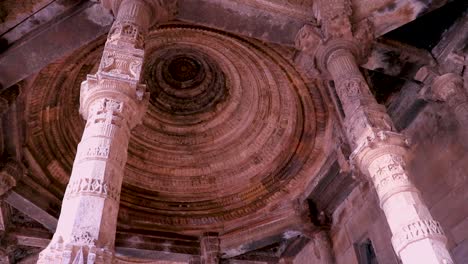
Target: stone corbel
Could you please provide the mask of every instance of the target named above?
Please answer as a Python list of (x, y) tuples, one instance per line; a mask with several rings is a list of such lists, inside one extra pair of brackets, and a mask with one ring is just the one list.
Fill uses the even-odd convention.
[(326, 67), (326, 61), (331, 52), (344, 46), (352, 51), (358, 60), (359, 63), (365, 63), (367, 54), (370, 54), (373, 44), (373, 26), (369, 20), (364, 20), (355, 25), (355, 29), (350, 37), (340, 39), (327, 37), (327, 33), (319, 26), (315, 24), (306, 24), (301, 28), (296, 36), (295, 43), (295, 47), (302, 53), (296, 57), (296, 64), (308, 71), (312, 77), (328, 77)]
[(437, 71), (428, 67), (423, 67), (416, 73), (415, 79), (426, 84), (421, 90), (420, 93), (421, 98), (428, 101), (437, 102), (442, 102), (446, 103), (455, 116), (463, 131), (465, 131), (468, 126), (468, 92), (465, 90), (463, 77), (454, 73), (448, 73), (440, 75)]
[(12, 159), (8, 159), (5, 163), (1, 165), (0, 174), (0, 197), (4, 195), (9, 192), (12, 188), (16, 186), (17, 181), (22, 177), (23, 173), (23, 169), (21, 165), (17, 162)]
[(300, 65), (306, 65), (306, 72), (310, 72), (313, 77), (323, 77), (327, 78), (326, 61), (331, 52), (338, 48), (345, 47), (353, 52), (359, 64), (364, 63), (369, 55), (373, 45), (374, 34), (373, 25), (370, 20), (366, 19), (354, 24), (351, 23), (349, 18), (352, 14), (351, 2), (347, 0), (319, 0), (314, 3), (314, 14), (319, 24), (306, 24), (301, 28), (296, 36), (295, 43), (295, 48), (301, 51), (301, 55), (297, 56), (296, 64)]
[[(148, 26), (152, 26), (158, 23), (169, 21), (174, 18), (177, 11), (177, 0), (130, 0), (131, 1), (140, 1), (145, 3), (148, 7), (150, 20), (149, 19), (150, 25)], [(94, 0), (99, 2), (107, 9), (112, 10), (113, 14), (117, 14), (117, 13), (122, 2), (129, 0)]]

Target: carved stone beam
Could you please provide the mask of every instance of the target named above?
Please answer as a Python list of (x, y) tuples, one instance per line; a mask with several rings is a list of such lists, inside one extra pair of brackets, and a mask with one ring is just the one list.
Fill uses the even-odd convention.
[(422, 200), (418, 191), (409, 179), (406, 164), (408, 143), (404, 137), (397, 132), (384, 106), (378, 104), (358, 66), (358, 61), (364, 58), (367, 53), (365, 38), (373, 34), (368, 34), (370, 27), (360, 27), (367, 30), (356, 30), (352, 32), (346, 20), (350, 13), (348, 10), (349, 2), (344, 0), (318, 0), (317, 5), (317, 13), (322, 24), (320, 28), (305, 26), (298, 36), (297, 40), (298, 48), (312, 55), (311, 67), (317, 67), (323, 76), (329, 76), (334, 82), (337, 94), (342, 106), (345, 115), (342, 121), (345, 133), (353, 150), (351, 160), (368, 178), (373, 184), (379, 198), (381, 207), (384, 212), (393, 235), (392, 241), (395, 251), (404, 264), (417, 263), (454, 263), (446, 246), (447, 240), (439, 223), (433, 219), (427, 207)]

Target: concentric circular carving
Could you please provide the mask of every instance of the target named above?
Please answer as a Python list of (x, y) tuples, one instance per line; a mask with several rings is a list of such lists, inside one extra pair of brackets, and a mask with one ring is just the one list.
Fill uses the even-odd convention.
[(146, 70), (144, 76), (151, 95), (151, 104), (158, 108), (158, 110), (169, 114), (181, 115), (186, 116), (209, 111), (224, 99), (225, 99), (228, 93), (228, 88), (224, 74), (216, 62), (206, 54), (201, 51), (195, 50), (189, 46), (181, 45), (169, 47), (156, 51), (147, 58), (146, 63)]
[[(121, 198), (121, 212), (126, 222), (144, 228), (159, 228), (167, 230), (198, 230), (220, 226), (225, 222), (257, 212), (268, 203), (277, 203), (285, 193), (299, 193), (313, 177), (311, 173), (316, 167), (322, 144), (319, 140), (324, 133), (326, 117), (320, 92), (314, 87), (308, 87), (298, 72), (284, 56), (285, 51), (272, 48), (253, 40), (249, 40), (203, 28), (195, 28), (183, 25), (167, 25), (151, 31), (146, 40), (146, 58), (142, 77), (151, 93), (150, 103), (142, 125), (133, 129)], [(42, 71), (33, 85), (29, 102), (29, 124), (28, 147), (41, 166), (47, 169), (49, 181), (54, 182), (58, 193), (63, 189), (72, 166), (74, 152), (83, 128), (78, 112), (79, 83), (96, 67), (103, 42), (101, 39), (67, 59)]]

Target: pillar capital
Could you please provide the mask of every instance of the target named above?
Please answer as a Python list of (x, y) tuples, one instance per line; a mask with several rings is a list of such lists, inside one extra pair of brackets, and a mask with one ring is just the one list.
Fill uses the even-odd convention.
[[(447, 239), (443, 230), (439, 222), (431, 219), (425, 220), (417, 219), (403, 226), (392, 238), (392, 244), (394, 248), (397, 255), (400, 255), (402, 250), (403, 250), (409, 245), (417, 241), (430, 238), (430, 239), (437, 240), (443, 243), (447, 243)], [(448, 258), (445, 263), (451, 263)]]
[(443, 75), (435, 77), (434, 81), (433, 81), (431, 90), (436, 100), (444, 101), (448, 101), (452, 97), (465, 97), (465, 92), (463, 88), (463, 80), (462, 76), (452, 73), (448, 73)]
[(310, 24), (305, 24), (298, 32), (295, 39), (295, 45), (297, 49), (305, 53), (311, 57), (311, 65), (324, 74), (328, 73), (327, 63), (331, 56), (339, 56), (340, 53), (349, 52), (353, 55), (358, 62), (364, 62), (371, 49), (373, 36), (372, 29), (372, 25), (366, 20), (359, 24), (355, 34), (350, 37), (334, 38), (327, 38), (321, 27)]
[(352, 14), (351, 3), (349, 0), (320, 0), (313, 3), (318, 24), (306, 24), (301, 28), (296, 36), (295, 43), (296, 48), (309, 55), (312, 61), (310, 65), (317, 68), (323, 74), (328, 73), (327, 62), (330, 56), (333, 56), (343, 50), (351, 52), (358, 62), (364, 62), (371, 49), (373, 37), (373, 26), (370, 20), (365, 19), (352, 26), (349, 18)]
[(365, 168), (369, 167), (372, 162), (376, 159), (384, 155), (391, 155), (398, 156), (399, 161), (404, 162), (407, 158), (407, 150), (409, 147), (409, 142), (402, 134), (394, 132), (382, 130), (374, 133), (373, 135), (369, 136), (358, 146), (355, 149), (351, 155), (351, 159), (352, 163), (357, 165), (358, 167)]

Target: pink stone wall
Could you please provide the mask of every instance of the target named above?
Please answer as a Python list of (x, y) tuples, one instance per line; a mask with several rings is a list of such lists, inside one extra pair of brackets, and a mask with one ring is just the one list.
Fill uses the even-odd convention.
[(376, 254), (378, 263), (381, 264), (394, 264), (398, 263), (391, 244), (391, 233), (383, 213), (378, 206), (378, 201), (375, 192), (371, 189), (369, 184), (363, 183), (354, 189), (345, 201), (338, 207), (333, 216), (333, 224), (330, 232), (335, 259), (337, 264), (358, 264), (358, 259), (353, 244), (363, 241), (367, 238), (371, 240)]
[(413, 146), (413, 154), (412, 161), (409, 165), (413, 181), (422, 193), (422, 197), (428, 206), (434, 218), (440, 222), (448, 239), (448, 246), (453, 256), (455, 263), (468, 263), (468, 141), (467, 134), (463, 135), (462, 131), (468, 128), (462, 128), (450, 113), (447, 105), (432, 103), (422, 111), (411, 125), (404, 131), (411, 139)]

